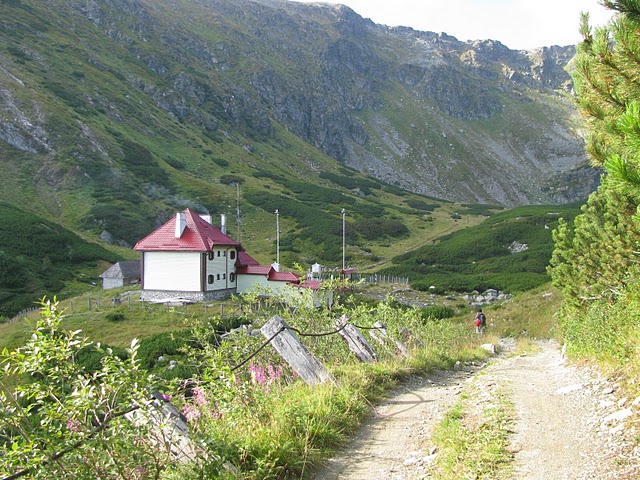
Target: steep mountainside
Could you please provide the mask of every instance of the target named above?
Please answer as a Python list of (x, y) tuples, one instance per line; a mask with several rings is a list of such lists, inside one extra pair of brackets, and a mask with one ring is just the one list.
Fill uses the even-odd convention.
[[(5, 174), (0, 199), (44, 214), (67, 226), (102, 236), (105, 240), (131, 244), (161, 222), (177, 207), (194, 206), (215, 214), (234, 210), (238, 182), (255, 217), (289, 201), (297, 227), (305, 230), (310, 212), (335, 218), (343, 205), (351, 205), (356, 219), (390, 216), (384, 205), (402, 202), (400, 188), (446, 200), (507, 205), (568, 202), (586, 197), (593, 189), (598, 175), (585, 165), (582, 142), (575, 129), (570, 79), (564, 69), (574, 53), (573, 47), (549, 47), (532, 52), (512, 51), (495, 41), (461, 42), (450, 36), (376, 25), (345, 7), (267, 0), (0, 0), (0, 159)], [(310, 238), (317, 246), (324, 238)]]

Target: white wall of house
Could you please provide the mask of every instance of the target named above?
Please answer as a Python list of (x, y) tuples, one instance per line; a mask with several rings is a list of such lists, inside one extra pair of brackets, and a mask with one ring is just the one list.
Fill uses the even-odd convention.
[(201, 252), (144, 252), (143, 286), (145, 290), (165, 290), (188, 291), (201, 291)]
[(272, 294), (278, 294), (288, 287), (287, 282), (277, 281), (269, 281), (265, 275), (252, 275), (242, 274), (238, 276), (237, 293), (243, 293), (257, 289), (268, 292)]
[(241, 274), (237, 276), (237, 293), (243, 293), (257, 289), (255, 288), (262, 289), (269, 283), (267, 277), (264, 275), (253, 275)]
[(102, 279), (103, 285), (103, 289), (107, 290), (124, 286), (124, 280), (121, 278), (117, 278), (105, 277)]
[(237, 252), (234, 248), (224, 247), (215, 247), (207, 256), (206, 265), (206, 284), (205, 289), (208, 291), (236, 288), (236, 283), (235, 264)]

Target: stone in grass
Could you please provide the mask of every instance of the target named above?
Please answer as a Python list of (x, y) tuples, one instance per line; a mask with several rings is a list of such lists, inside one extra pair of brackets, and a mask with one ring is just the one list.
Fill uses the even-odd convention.
[(579, 383), (581, 384), (576, 384), (570, 385), (560, 388), (556, 391), (556, 393), (562, 395), (570, 393), (574, 391), (580, 390), (583, 388), (583, 384)]
[(631, 408), (626, 408), (613, 413), (607, 416), (603, 419), (603, 423), (606, 425), (614, 422), (618, 422), (623, 420), (633, 415)]
[(496, 353), (496, 346), (493, 344), (489, 343), (487, 344), (483, 344), (479, 347), (489, 352), (493, 355), (497, 354)]

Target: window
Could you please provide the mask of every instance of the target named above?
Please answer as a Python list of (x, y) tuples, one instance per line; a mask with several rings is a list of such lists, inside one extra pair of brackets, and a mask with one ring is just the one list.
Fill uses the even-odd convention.
[(223, 272), (222, 277), (223, 280), (226, 279), (226, 274), (224, 273)]
[(226, 257), (227, 255), (227, 251), (225, 251), (227, 250), (223, 251), (223, 256)]
[(229, 279), (231, 283), (235, 282), (235, 273), (230, 273), (229, 275)]
[(235, 259), (236, 253), (236, 251), (235, 250), (231, 250), (230, 253), (230, 259)]
[(214, 276), (215, 275), (211, 274), (209, 275), (208, 276), (208, 284), (213, 284), (214, 282)]
[(220, 274), (217, 274), (217, 280), (220, 280)]
[(208, 252), (208, 258), (209, 260), (213, 260), (214, 258), (214, 253), (215, 252), (212, 251)]
[(219, 249), (217, 252), (217, 256), (220, 257), (221, 256), (221, 252)]

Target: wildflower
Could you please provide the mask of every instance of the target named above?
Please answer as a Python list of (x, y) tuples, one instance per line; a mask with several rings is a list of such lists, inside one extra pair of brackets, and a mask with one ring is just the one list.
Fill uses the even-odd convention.
[(222, 417), (222, 413), (219, 409), (218, 403), (216, 402), (214, 406), (211, 409), (211, 415), (213, 419), (219, 419)]
[(78, 420), (74, 418), (71, 418), (67, 421), (66, 426), (70, 431), (75, 432), (79, 432), (81, 424)]
[(253, 363), (250, 367), (251, 382), (254, 384), (263, 385), (267, 383), (267, 381), (264, 368), (258, 365), (253, 365)]
[(203, 389), (199, 387), (195, 387), (193, 390), (195, 403), (199, 406), (204, 406), (208, 405), (209, 401), (207, 400), (206, 395), (204, 389)]
[(197, 420), (200, 416), (201, 414), (199, 409), (193, 405), (189, 404), (188, 404), (183, 407), (182, 412), (188, 422), (193, 422)]
[(283, 375), (283, 371), (280, 367), (276, 368), (275, 369), (273, 365), (269, 364), (267, 368), (268, 373), (270, 382), (271, 383), (277, 382)]
[(172, 396), (169, 394), (162, 393), (161, 396), (162, 400), (166, 402), (170, 402), (172, 400)]

